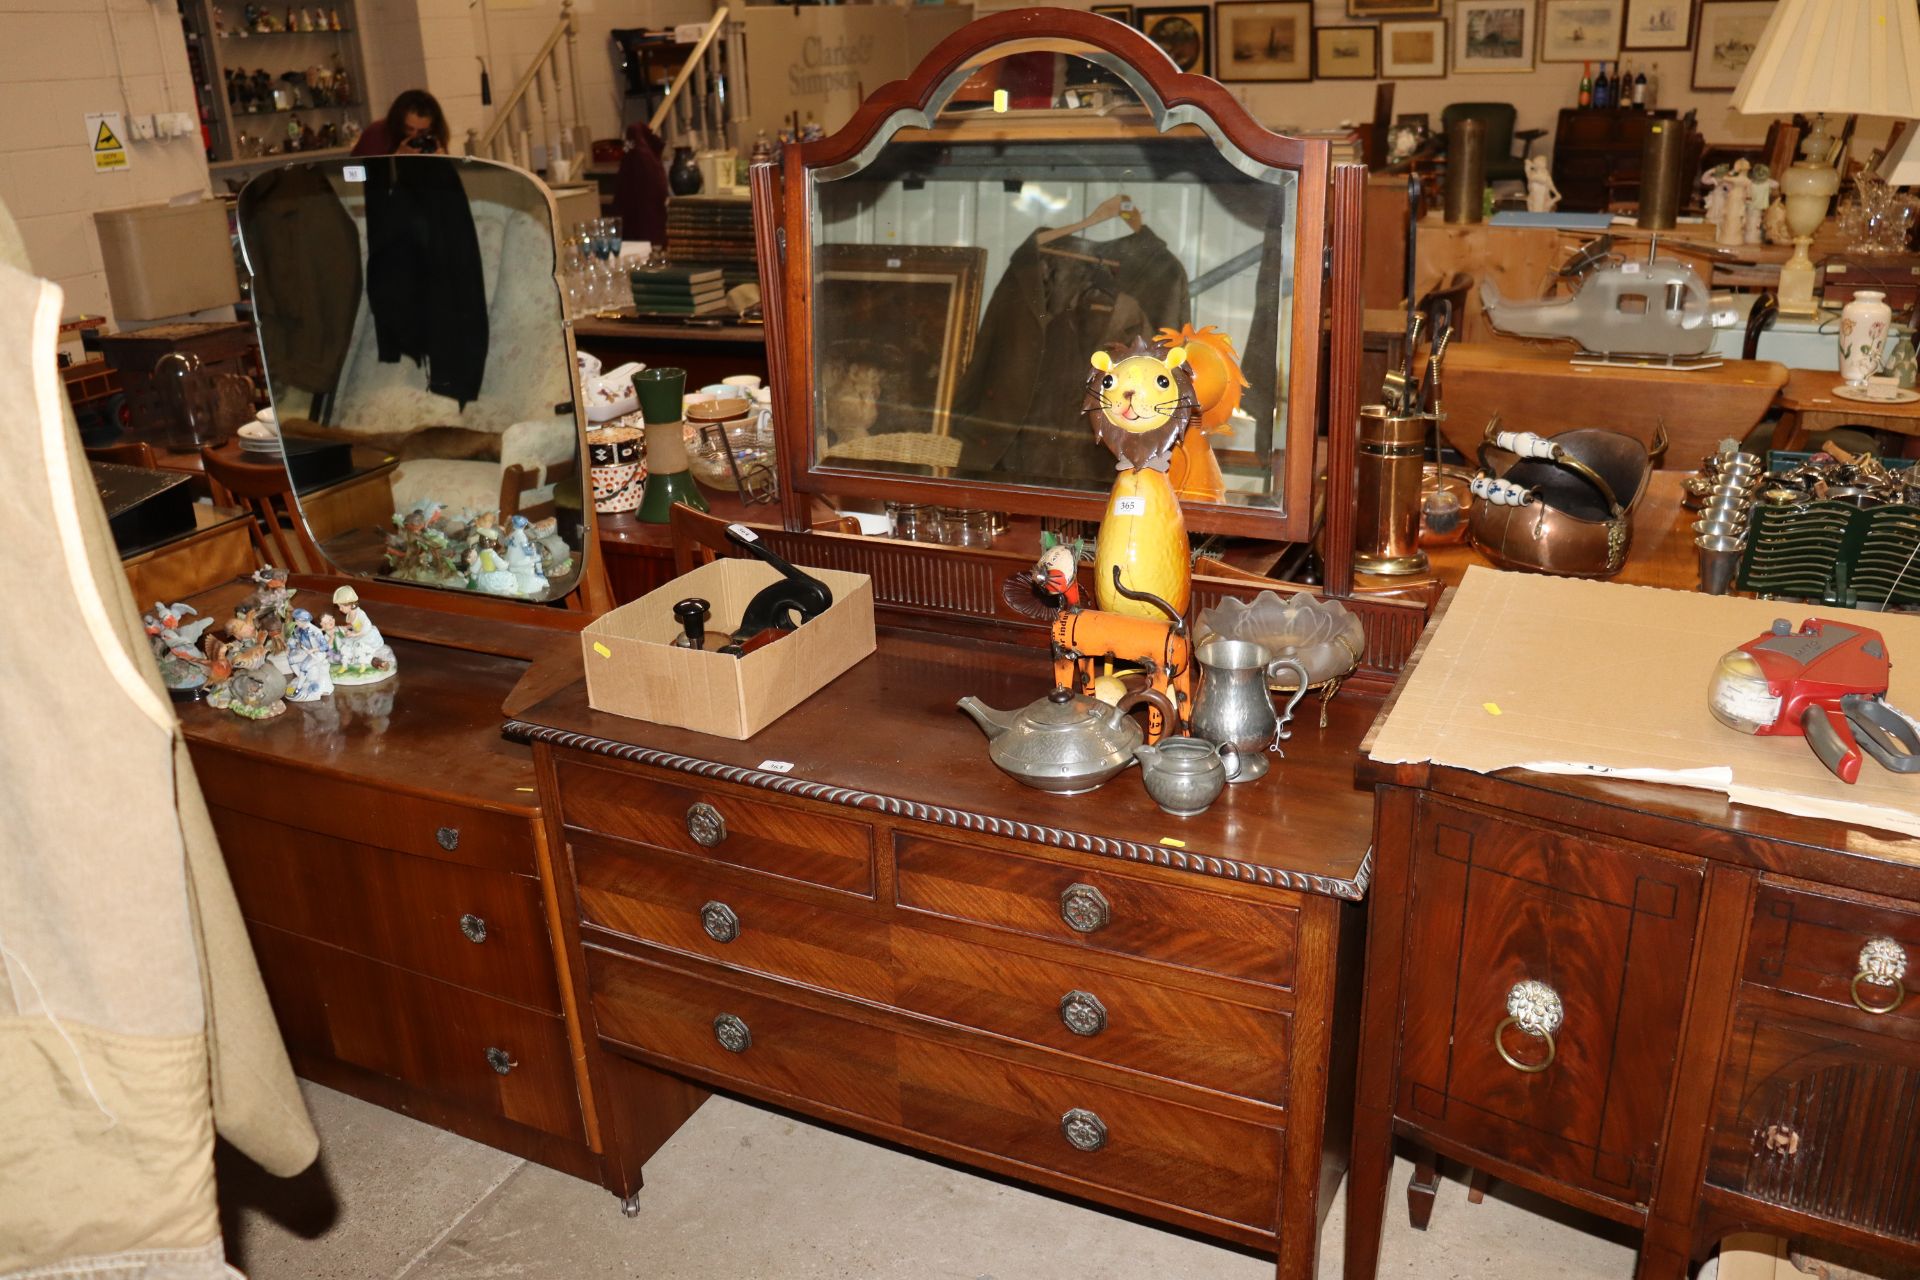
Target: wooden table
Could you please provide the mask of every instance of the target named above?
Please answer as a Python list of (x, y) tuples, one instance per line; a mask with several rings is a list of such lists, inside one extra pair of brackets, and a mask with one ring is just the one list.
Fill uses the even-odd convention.
[[(671, 527), (666, 524), (643, 523), (629, 517), (615, 520), (602, 515), (597, 522), (599, 551), (605, 559), (609, 584), (616, 604), (624, 604), (666, 584), (675, 576)], [(742, 502), (736, 493), (702, 489), (711, 513), (718, 518), (753, 523), (779, 523), (780, 510), (777, 505), (749, 505)], [(813, 504), (814, 528), (839, 528), (839, 516), (816, 498)]]
[(248, 514), (241, 510), (193, 503), (194, 529), (123, 558), (122, 563), (137, 605), (144, 610), (155, 602), (172, 603), (249, 573), (257, 566), (247, 526)]
[(1784, 415), (1774, 434), (1773, 449), (1797, 449), (1808, 433), (1845, 425), (1855, 425), (1920, 438), (1920, 401), (1901, 404), (1873, 404), (1847, 400), (1833, 394), (1833, 389), (1844, 382), (1839, 373), (1833, 370), (1793, 369), (1778, 394), (1778, 404)]
[(637, 359), (651, 366), (672, 365), (686, 368), (688, 375), (687, 386), (690, 391), (734, 374), (753, 374), (765, 379), (769, 372), (763, 325), (684, 323), (645, 321), (630, 316), (608, 315), (575, 320), (573, 327), (577, 349), (596, 355), (609, 368)]

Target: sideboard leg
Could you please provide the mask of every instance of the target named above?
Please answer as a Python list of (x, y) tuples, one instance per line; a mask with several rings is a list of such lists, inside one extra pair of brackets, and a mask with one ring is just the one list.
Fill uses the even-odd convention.
[(620, 1204), (621, 1213), (628, 1218), (637, 1218), (640, 1213), (640, 1191), (635, 1191), (634, 1193), (621, 1199)]
[(1343, 1276), (1347, 1280), (1373, 1280), (1377, 1270), (1392, 1160), (1392, 1134), (1390, 1117), (1384, 1113), (1364, 1109), (1356, 1115), (1353, 1147), (1347, 1183), (1346, 1228)]
[(1407, 1190), (1409, 1220), (1415, 1229), (1425, 1231), (1429, 1225), (1440, 1182), (1437, 1158), (1432, 1152), (1422, 1150), (1417, 1154), (1414, 1171)]
[(1688, 1252), (1685, 1246), (1684, 1233), (1680, 1233), (1679, 1247), (1661, 1237), (1666, 1234), (1655, 1225), (1651, 1225), (1639, 1251), (1633, 1280), (1686, 1280), (1690, 1269)]

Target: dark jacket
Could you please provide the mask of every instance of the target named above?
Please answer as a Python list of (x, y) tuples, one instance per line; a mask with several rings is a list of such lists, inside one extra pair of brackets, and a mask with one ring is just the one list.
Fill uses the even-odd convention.
[(962, 440), (960, 472), (971, 477), (1015, 478), (1041, 484), (1071, 482), (1103, 484), (1114, 472), (1114, 460), (1088, 428), (1081, 413), (1091, 355), (1099, 349), (1190, 321), (1188, 279), (1182, 264), (1152, 230), (1144, 228), (1120, 239), (1096, 242), (1070, 236), (1052, 241), (1044, 252), (1032, 235), (1016, 249), (985, 310), (968, 367), (956, 388), (950, 430)]
[(667, 235), (667, 201), (669, 193), (667, 174), (662, 158), (664, 143), (645, 124), (634, 124), (627, 129), (631, 143), (621, 159), (615, 180), (613, 210), (622, 220), (622, 235), (625, 240), (648, 241), (656, 252), (665, 249)]
[(264, 172), (247, 186), (240, 213), (252, 275), (252, 297), (266, 366), (276, 400), (284, 387), (296, 387), (322, 397), (333, 391), (353, 337), (362, 289), (360, 234), (329, 180), (311, 166), (295, 164)]
[(405, 356), (427, 366), (428, 390), (465, 404), (478, 396), (485, 372), (489, 338), (489, 318), (477, 236), (465, 190), (451, 159), (435, 156), (370, 157), (366, 170), (367, 242), (366, 288), (380, 360), (390, 364)]

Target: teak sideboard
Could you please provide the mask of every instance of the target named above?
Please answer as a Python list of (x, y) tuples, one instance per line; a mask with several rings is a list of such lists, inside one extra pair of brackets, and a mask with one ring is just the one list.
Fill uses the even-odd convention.
[(1045, 650), (882, 629), (877, 652), (746, 743), (594, 712), (579, 681), (526, 711), (506, 731), (534, 744), (573, 971), (614, 1184), (626, 1196), (638, 1191), (644, 1161), (711, 1087), (1279, 1255), (1279, 1275), (1305, 1280), (1315, 1274), (1318, 1227), (1345, 1167), (1358, 996), (1360, 905), (1368, 877), (1369, 798), (1351, 786), (1353, 752), (1377, 702), (1355, 694), (1333, 702), (1327, 729), (1304, 717), (1265, 781), (1231, 789), (1203, 816), (1182, 820), (1159, 813), (1131, 771), (1089, 794), (1065, 798), (1023, 787), (990, 764), (983, 735), (954, 705), (969, 693), (996, 707), (1021, 707), (1049, 686)]

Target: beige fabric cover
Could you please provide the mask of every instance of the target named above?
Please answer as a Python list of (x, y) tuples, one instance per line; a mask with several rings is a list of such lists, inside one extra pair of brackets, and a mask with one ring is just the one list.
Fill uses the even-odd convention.
[(146, 1280), (227, 1276), (215, 1209), (212, 1157), (214, 1127), (270, 1171), (289, 1176), (309, 1164), (318, 1150), (261, 983), (179, 727), (160, 684), (65, 402), (53, 354), (61, 291), (22, 272), (18, 236), (2, 211), (0, 215), (0, 464), (9, 500), (0, 506), (0, 661), (7, 675), (0, 714), (0, 1078), (0, 1277), (79, 1275)]

